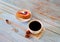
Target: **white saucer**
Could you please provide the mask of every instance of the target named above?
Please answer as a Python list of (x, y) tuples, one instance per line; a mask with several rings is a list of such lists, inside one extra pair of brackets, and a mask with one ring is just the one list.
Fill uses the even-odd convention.
[(21, 22), (26, 22), (30, 20), (31, 20), (31, 18), (27, 19), (18, 18), (20, 19), (17, 19)]

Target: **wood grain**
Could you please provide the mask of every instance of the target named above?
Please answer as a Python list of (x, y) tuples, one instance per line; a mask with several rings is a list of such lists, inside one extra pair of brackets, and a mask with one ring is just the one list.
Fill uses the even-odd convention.
[[(46, 31), (43, 36), (41, 37), (41, 39), (38, 40), (34, 38), (31, 38), (26, 41), (29, 41), (29, 40), (33, 42), (37, 42), (38, 41), (38, 42), (59, 42), (60, 41), (60, 33), (59, 32), (60, 32), (59, 24), (55, 24), (55, 22), (53, 23), (53, 21), (51, 21), (51, 19), (48, 17), (47, 16), (43, 16), (39, 14), (38, 12), (35, 12), (33, 8), (36, 8), (34, 6), (38, 6), (39, 7), (38, 9), (41, 7), (39, 5), (40, 3), (37, 4), (38, 0), (36, 0), (34, 1), (34, 0), (26, 0), (26, 1), (25, 0), (19, 0), (20, 2), (17, 1), (17, 2), (16, 2), (15, 3), (13, 2), (13, 4), (16, 4), (17, 7), (20, 7), (20, 8), (17, 8), (14, 6), (13, 5), (9, 5), (8, 2), (6, 3), (2, 1), (2, 2), (0, 0), (1, 4), (0, 4), (0, 9), (3, 10), (4, 13), (0, 15), (0, 17), (2, 17), (5, 20), (5, 19), (8, 19), (11, 20), (13, 22), (24, 28), (27, 30), (28, 27), (28, 22), (27, 23), (22, 23), (16, 19), (15, 17), (16, 10), (20, 10), (20, 8), (22, 9), (22, 8), (25, 8), (31, 10), (32, 11), (33, 19), (38, 19), (43, 22), (42, 22), (45, 28), (46, 28)], [(24, 36), (25, 35), (25, 32), (24, 32), (25, 31), (20, 29), (18, 26), (16, 27), (16, 26), (14, 26), (12, 27), (12, 26), (9, 25), (7, 24), (6, 23), (5, 21), (0, 21), (0, 29), (1, 31), (5, 31), (6, 33), (9, 33), (9, 35), (11, 35), (12, 38), (15, 38), (13, 39), (14, 40), (14, 42), (17, 42), (17, 41), (20, 42), (21, 41), (21, 39), (24, 39), (24, 40), (27, 39)], [(53, 9), (53, 10), (59, 11), (60, 10), (59, 7), (57, 8), (54, 4), (51, 3), (50, 9)], [(13, 27), (17, 28), (19, 32), (16, 33), (16, 32), (13, 31), (12, 29), (13, 29)], [(24, 2), (24, 4), (21, 6), (20, 5), (22, 4), (22, 2)], [(46, 1), (41, 1), (43, 2), (46, 3)], [(5, 4), (2, 4), (2, 3), (5, 3)], [(41, 3), (42, 5), (43, 3)], [(52, 23), (51, 25), (50, 23)], [(57, 25), (56, 27), (55, 25)], [(27, 8), (28, 5), (28, 8)], [(7, 8), (9, 8), (7, 9)], [(38, 11), (40, 11), (38, 10)], [(43, 18), (43, 17), (45, 17)], [(56, 21), (58, 21), (56, 20)], [(5, 28), (5, 27), (7, 27)], [(18, 36), (18, 35), (20, 35)], [(20, 37), (20, 36), (22, 36)], [(11, 1), (10, 1), (11, 2)], [(39, 1), (40, 2), (40, 1)], [(20, 2), (21, 2), (21, 3)], [(5, 5), (6, 4), (6, 5)], [(13, 7), (12, 7), (13, 6)], [(45, 7), (46, 8), (46, 7)], [(53, 8), (52, 8), (53, 7)], [(60, 23), (60, 22), (59, 22)], [(14, 25), (14, 24), (13, 24)], [(1, 33), (0, 33), (1, 34)], [(21, 39), (20, 38), (21, 38)], [(17, 39), (17, 40), (16, 40)]]

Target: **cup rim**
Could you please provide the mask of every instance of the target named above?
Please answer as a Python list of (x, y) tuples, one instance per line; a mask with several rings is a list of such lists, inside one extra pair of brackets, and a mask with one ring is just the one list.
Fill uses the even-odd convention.
[[(28, 23), (28, 27), (30, 23), (34, 21), (38, 21), (41, 25), (41, 28), (38, 30), (37, 31), (41, 30), (43, 27), (43, 25), (41, 21), (36, 19), (34, 20), (32, 20)], [(30, 28), (28, 29), (32, 31), (34, 31), (30, 29)], [(35, 30), (35, 32), (36, 32), (36, 31)]]

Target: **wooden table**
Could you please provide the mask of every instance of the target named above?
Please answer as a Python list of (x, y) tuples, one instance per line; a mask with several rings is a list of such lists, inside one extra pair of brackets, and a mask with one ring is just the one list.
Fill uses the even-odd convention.
[[(51, 2), (47, 1), (49, 2), (42, 0), (44, 1), (37, 0), (33, 1), (35, 0), (24, 0), (16, 1), (18, 0), (14, 1), (10, 1), (2, 0), (4, 1), (0, 1), (0, 42), (60, 42), (60, 18), (59, 20), (60, 16), (60, 10), (59, 5), (53, 4), (51, 3), (53, 2)], [(30, 38), (28, 39), (24, 37), (25, 35), (25, 34), (24, 30), (20, 29), (23, 28), (27, 30), (28, 26), (28, 22), (24, 23), (21, 22), (16, 19), (15, 15), (18, 10), (20, 10), (21, 9), (26, 9), (31, 10), (33, 16), (32, 19), (37, 19), (41, 21), (42, 21), (43, 24), (46, 29), (45, 33), (43, 35), (40, 39)], [(4, 21), (7, 19), (18, 25), (20, 26), (10, 25), (8, 24)], [(16, 31), (12, 30), (15, 29), (16, 29)], [(17, 6), (17, 7), (16, 8), (16, 6)], [(19, 8), (18, 9), (18, 7), (19, 7)], [(55, 15), (55, 13), (56, 13), (56, 14)]]

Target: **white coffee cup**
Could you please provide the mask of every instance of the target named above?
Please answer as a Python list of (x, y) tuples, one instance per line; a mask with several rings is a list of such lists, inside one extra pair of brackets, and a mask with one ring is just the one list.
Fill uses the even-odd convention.
[[(37, 34), (40, 33), (43, 27), (43, 25), (42, 22), (40, 20), (33, 20), (29, 22), (28, 26), (29, 26), (29, 30), (32, 34)], [(35, 27), (35, 29), (33, 27)], [(38, 27), (40, 27), (38, 28)], [(33, 28), (33, 29), (32, 28)]]

